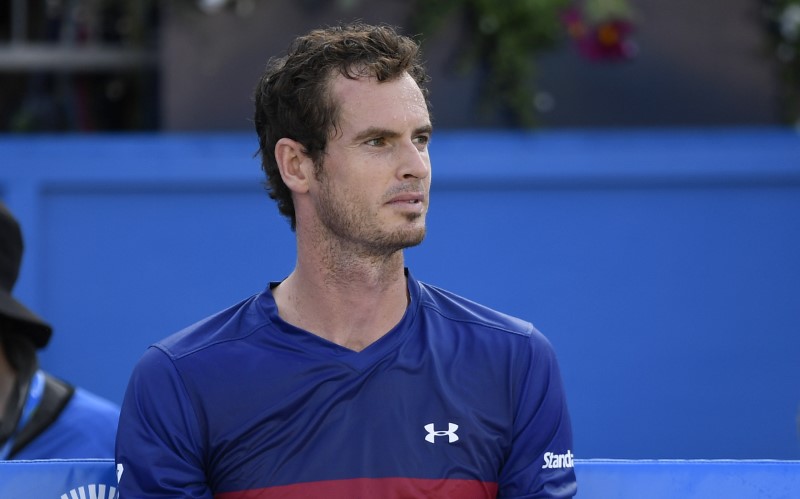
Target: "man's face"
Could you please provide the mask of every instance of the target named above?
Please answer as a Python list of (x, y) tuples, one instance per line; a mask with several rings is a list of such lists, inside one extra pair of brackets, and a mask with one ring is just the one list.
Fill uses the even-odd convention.
[(430, 180), (430, 160), (427, 149), (431, 133), (431, 123), (423, 95), (415, 81), (407, 74), (393, 81), (379, 82), (373, 78), (348, 79), (339, 75), (331, 81), (332, 96), (340, 106), (338, 128), (328, 142), (320, 174), (311, 187), (320, 228), (354, 249), (372, 255), (387, 255), (403, 248), (419, 244), (425, 236), (425, 218), (428, 208)]

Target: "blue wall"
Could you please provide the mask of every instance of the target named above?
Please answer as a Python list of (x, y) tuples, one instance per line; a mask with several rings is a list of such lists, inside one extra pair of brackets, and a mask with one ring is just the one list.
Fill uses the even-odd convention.
[[(441, 132), (433, 139), (433, 193), (427, 242), (407, 252), (407, 262), (416, 276), (531, 321), (551, 339), (559, 354), (576, 432), (576, 455), (583, 458), (800, 458), (800, 137), (792, 131), (771, 129), (505, 133), (495, 132)], [(293, 234), (264, 192), (252, 135), (194, 135), (0, 136), (0, 195), (23, 223), (28, 249), (16, 295), (56, 326), (53, 341), (40, 357), (47, 370), (119, 402), (132, 366), (149, 343), (263, 288), (268, 281), (283, 278), (294, 264)]]

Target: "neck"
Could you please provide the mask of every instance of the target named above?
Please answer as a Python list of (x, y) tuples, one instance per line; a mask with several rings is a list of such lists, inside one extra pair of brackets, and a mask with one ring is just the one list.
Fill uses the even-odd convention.
[(17, 374), (8, 361), (1, 341), (0, 344), (0, 418), (4, 414), (17, 378)]
[(386, 255), (371, 255), (367, 253), (328, 247), (323, 250), (319, 244), (305, 247), (298, 241), (298, 260), (294, 272), (273, 291), (281, 318), (287, 322), (351, 350), (361, 351), (388, 332), (400, 321), (408, 305), (408, 294), (402, 249)]

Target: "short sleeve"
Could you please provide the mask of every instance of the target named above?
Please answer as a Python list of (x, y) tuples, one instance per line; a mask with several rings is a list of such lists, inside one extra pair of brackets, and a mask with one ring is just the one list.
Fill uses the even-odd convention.
[(577, 489), (574, 471), (572, 431), (563, 385), (557, 360), (551, 344), (538, 331), (534, 330), (527, 345), (528, 349), (522, 349), (516, 357), (519, 380), (516, 396), (517, 404), (514, 416), (512, 448), (501, 472), (498, 498), (558, 498), (573, 497)]
[(179, 374), (169, 356), (158, 348), (152, 347), (147, 350), (134, 369), (122, 404), (116, 442), (116, 460), (120, 499), (144, 497), (153, 498), (212, 498), (204, 471), (201, 433), (198, 428), (196, 415)]

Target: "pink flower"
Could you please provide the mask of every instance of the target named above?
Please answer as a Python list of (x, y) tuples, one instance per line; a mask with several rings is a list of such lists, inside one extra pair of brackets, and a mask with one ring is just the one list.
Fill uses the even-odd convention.
[(593, 60), (628, 60), (636, 55), (636, 45), (629, 37), (634, 30), (633, 25), (628, 19), (618, 18), (610, 18), (590, 24), (585, 21), (581, 12), (578, 8), (573, 7), (565, 11), (562, 17), (569, 35), (573, 40), (579, 53), (586, 58)]

